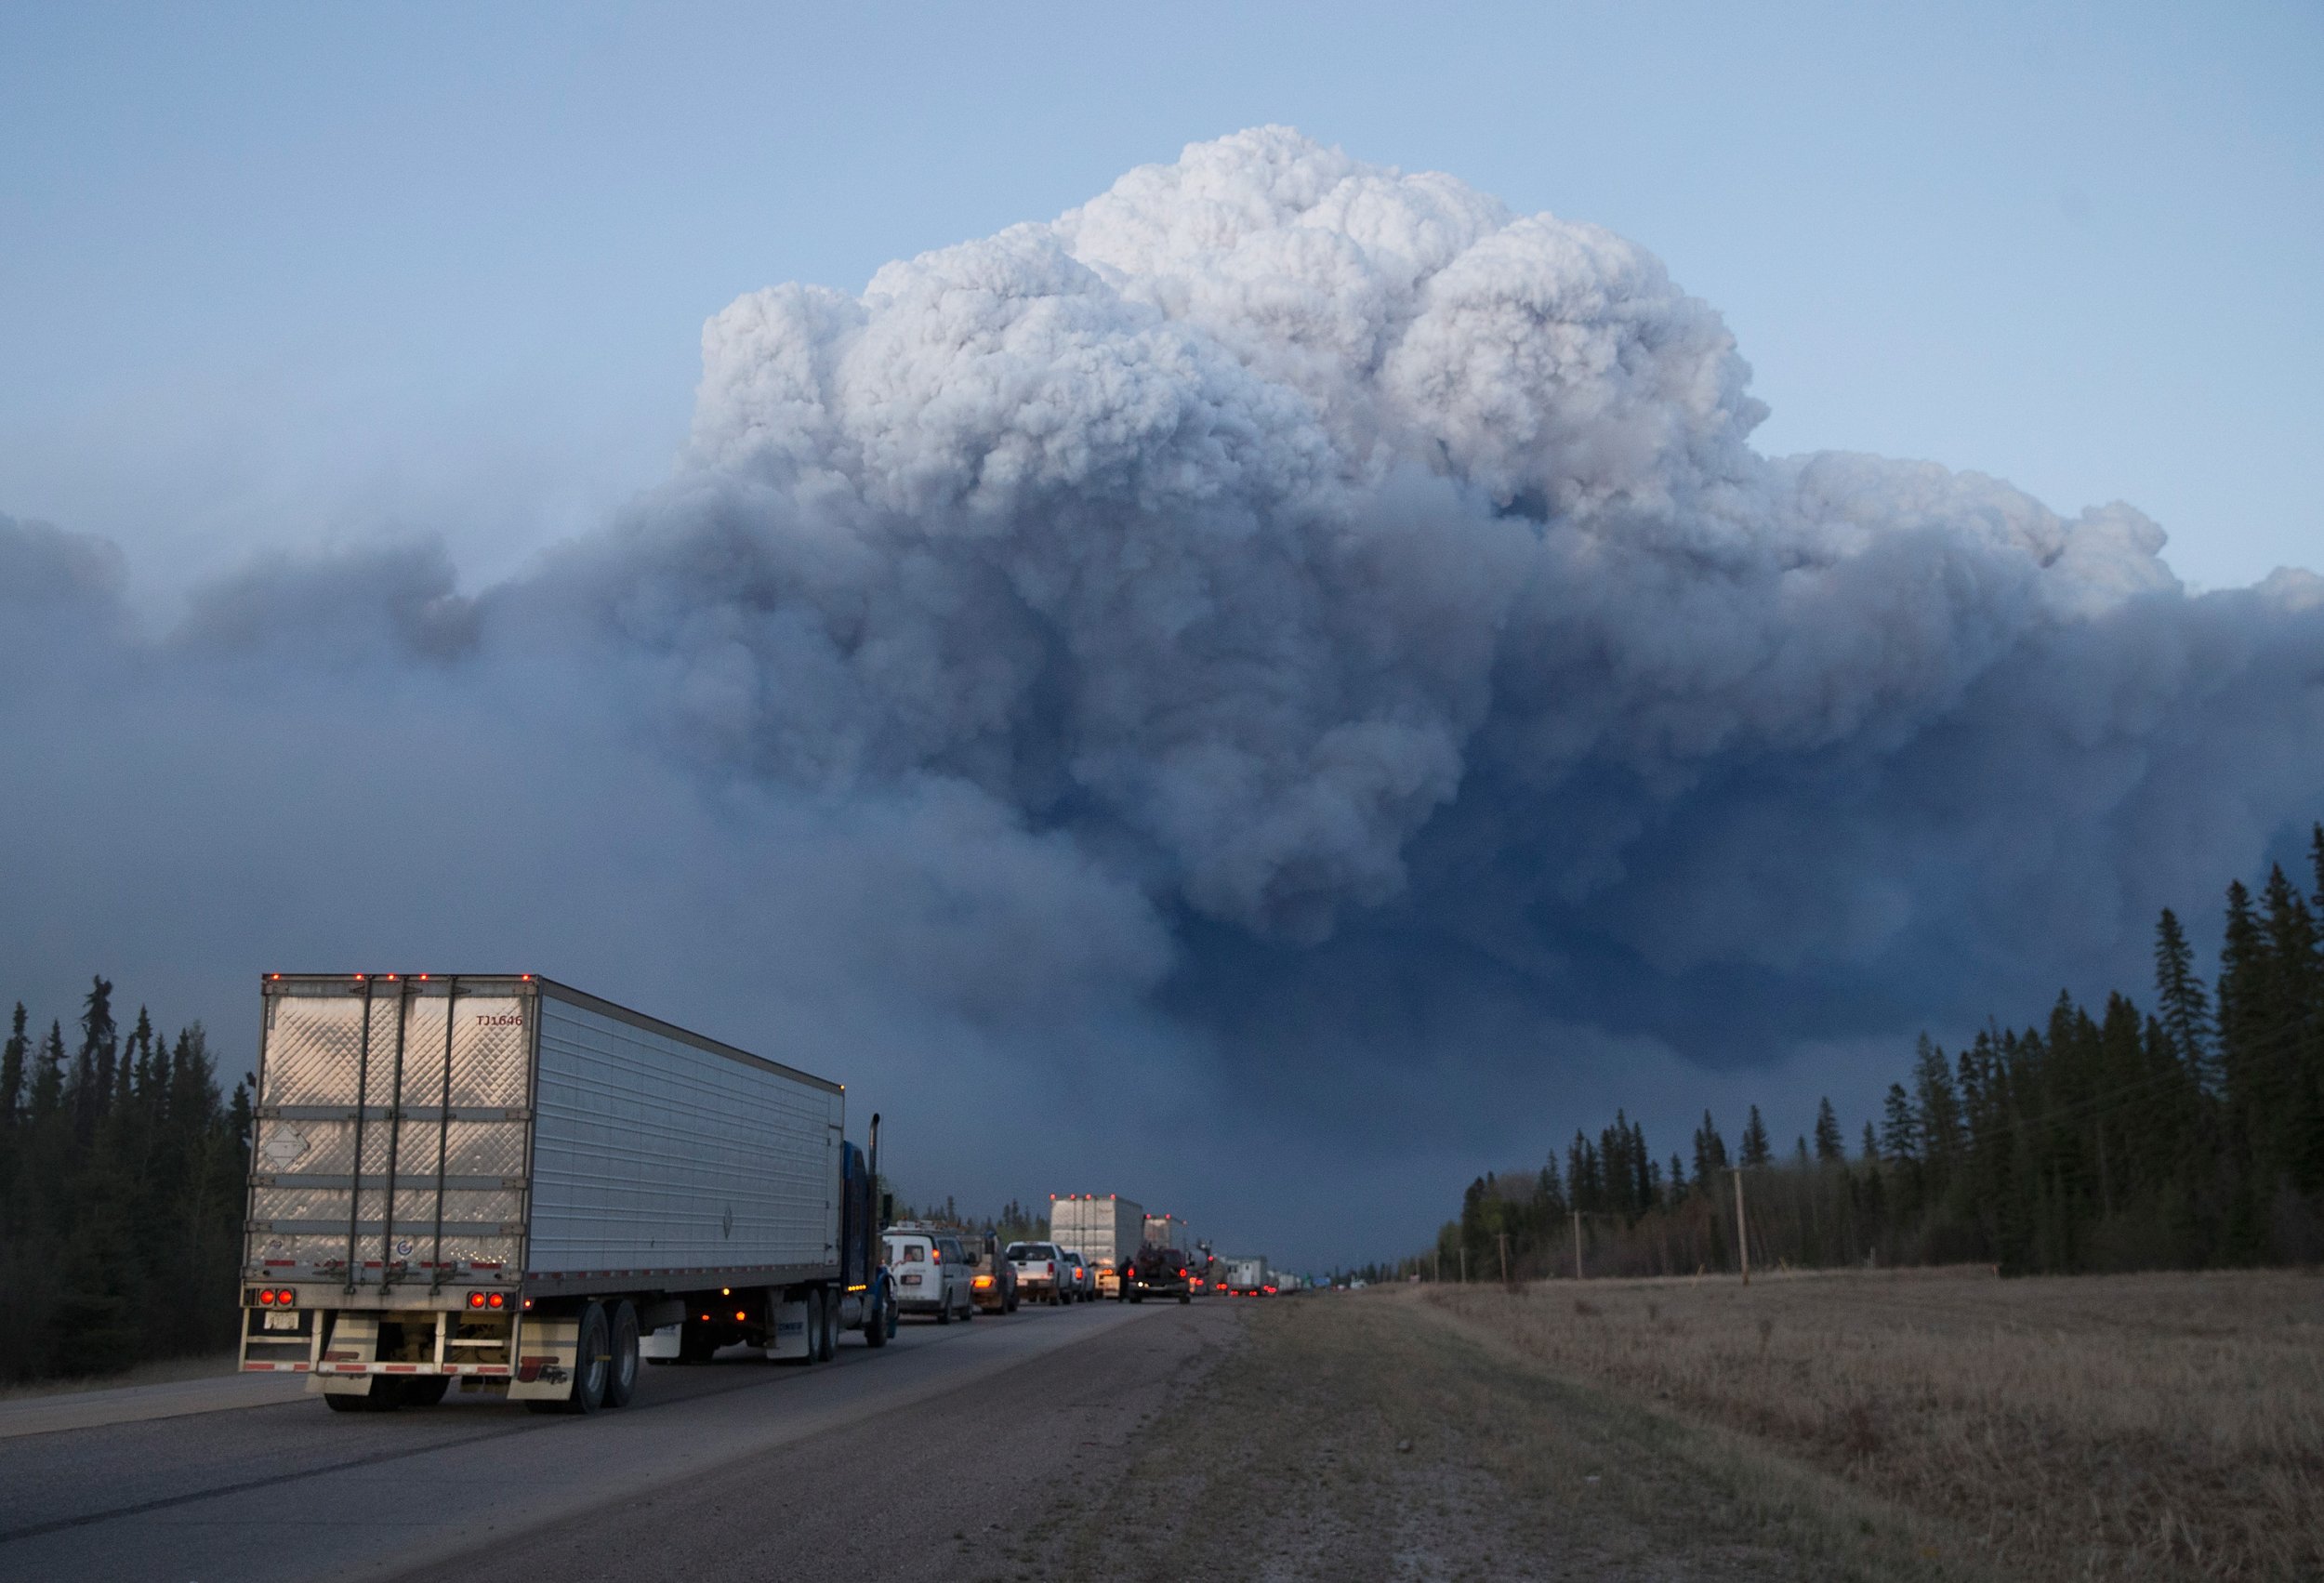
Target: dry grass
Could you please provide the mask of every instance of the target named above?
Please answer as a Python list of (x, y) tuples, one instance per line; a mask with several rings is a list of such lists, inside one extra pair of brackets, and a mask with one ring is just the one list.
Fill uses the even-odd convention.
[(1066, 1576), (1119, 1583), (1227, 1578), (1294, 1583), (1419, 1579), (1599, 1583), (1613, 1577), (1685, 1583), (1994, 1583), (1977, 1557), (1937, 1557), (1917, 1520), (1811, 1469), (1765, 1467), (1736, 1454), (1728, 1434), (1632, 1410), (1618, 1394), (1565, 1380), (1398, 1288), (1249, 1305), (1247, 1339), (1136, 1437), (1137, 1456), (1116, 1480), (1086, 1489), (1087, 1504), (1026, 1535), (1004, 1577)]
[(1745, 1288), (1730, 1278), (1540, 1283), (1514, 1295), (1482, 1287), (1427, 1287), (1427, 1300), (1458, 1321), (1570, 1379), (1614, 1388), (1686, 1418), (1715, 1424), (1948, 1528), (2005, 1575), (2029, 1578), (2324, 1577), (2324, 1278), (2281, 1272), (2000, 1280), (1982, 1269), (1774, 1276)]

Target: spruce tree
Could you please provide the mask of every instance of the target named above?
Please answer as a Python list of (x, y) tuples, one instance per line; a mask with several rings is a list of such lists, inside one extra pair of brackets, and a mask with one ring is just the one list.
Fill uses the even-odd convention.
[(20, 1000), (14, 1007), (12, 1030), (4, 1049), (0, 1049), (0, 1126), (13, 1126), (20, 1117), (23, 1107), (29, 1042), (26, 1034), (27, 1009)]
[(1910, 1161), (1919, 1158), (1921, 1145), (1918, 1122), (1909, 1095), (1900, 1083), (1892, 1083), (1885, 1097), (1880, 1145), (1882, 1156), (1891, 1161)]
[(44, 1043), (35, 1063), (30, 1114), (34, 1122), (42, 1121), (62, 1110), (65, 1086), (65, 1049), (59, 1022), (52, 1020), (51, 1029)]
[(1767, 1131), (1756, 1104), (1750, 1108), (1748, 1123), (1742, 1139), (1739, 1164), (1746, 1168), (1763, 1167), (1772, 1160), (1772, 1151)]
[(1933, 1193), (1941, 1193), (1952, 1175), (1961, 1155), (1963, 1141), (1961, 1109), (1946, 1053), (1923, 1034), (1918, 1042), (1914, 1072), (1914, 1110), (1919, 1125), (1921, 1159), (1931, 1174)]
[(1827, 1164), (1840, 1163), (1844, 1159), (1845, 1146), (1842, 1132), (1829, 1097), (1820, 1099), (1814, 1132), (1815, 1154), (1818, 1161)]
[(2175, 915), (2166, 906), (2159, 916), (2155, 956), (2159, 1014), (2178, 1056), (2207, 1091), (2216, 1092), (2219, 1080), (2212, 1044), (2213, 1027), (2210, 998), (2202, 979), (2194, 971), (2192, 949)]
[(1709, 1186), (1715, 1173), (1725, 1168), (1728, 1163), (1727, 1150), (1710, 1112), (1706, 1109), (1701, 1126), (1696, 1132), (1694, 1140), (1694, 1177), (1698, 1185)]
[(1860, 1148), (1860, 1159), (1868, 1164), (1878, 1164), (1882, 1157), (1873, 1125), (1868, 1119), (1864, 1125)]

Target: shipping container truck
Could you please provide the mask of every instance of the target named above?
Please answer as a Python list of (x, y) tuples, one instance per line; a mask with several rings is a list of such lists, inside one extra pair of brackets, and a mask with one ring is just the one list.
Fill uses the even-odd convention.
[(1234, 1295), (1271, 1295), (1276, 1289), (1264, 1256), (1229, 1257), (1221, 1262), (1222, 1286)]
[(1133, 1256), (1143, 1239), (1146, 1218), (1141, 1206), (1117, 1195), (1050, 1195), (1050, 1239), (1068, 1251), (1078, 1252), (1096, 1273), (1098, 1294), (1106, 1297), (1118, 1296), (1120, 1267)]
[(872, 1160), (845, 1140), (843, 1087), (534, 975), (267, 975), (244, 1249), (241, 1368), (305, 1374), (333, 1409), (378, 1411), (441, 1401), (451, 1385), (525, 1402), (537, 1410), (587, 1413), (628, 1403), (640, 1362), (693, 1363), (733, 1342), (803, 1364), (828, 1360), (839, 1334), (857, 1331), (875, 1348), (892, 1337), (896, 1305), (878, 1255), (875, 1191), (878, 1117), (871, 1118)]

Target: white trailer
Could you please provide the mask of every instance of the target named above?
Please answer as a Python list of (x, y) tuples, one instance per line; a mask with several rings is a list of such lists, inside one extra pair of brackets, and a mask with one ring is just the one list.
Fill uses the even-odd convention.
[(1276, 1286), (1264, 1256), (1241, 1256), (1221, 1260), (1224, 1286), (1228, 1292), (1244, 1295), (1272, 1294)]
[(1141, 1206), (1118, 1195), (1051, 1195), (1050, 1214), (1050, 1239), (1066, 1250), (1079, 1253), (1095, 1272), (1099, 1294), (1111, 1298), (1118, 1295), (1120, 1268), (1135, 1254), (1143, 1238), (1146, 1218)]
[(877, 1255), (873, 1167), (845, 1140), (843, 1087), (533, 975), (272, 975), (266, 978), (245, 1246), (242, 1368), (306, 1374), (333, 1408), (377, 1410), (440, 1401), (452, 1382), (551, 1410), (588, 1412), (628, 1402), (640, 1361), (694, 1362), (734, 1341), (800, 1362), (827, 1361), (838, 1333), (858, 1329), (876, 1347), (893, 1335), (894, 1301)]

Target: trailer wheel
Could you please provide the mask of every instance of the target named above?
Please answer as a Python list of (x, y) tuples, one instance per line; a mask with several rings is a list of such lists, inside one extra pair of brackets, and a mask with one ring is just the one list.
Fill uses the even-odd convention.
[(452, 1385), (450, 1376), (436, 1375), (407, 1377), (401, 1380), (401, 1405), (404, 1406), (426, 1407), (441, 1405)]
[(825, 1310), (825, 1321), (822, 1329), (821, 1346), (817, 1357), (817, 1362), (831, 1363), (836, 1358), (838, 1335), (841, 1326), (841, 1309), (839, 1293), (827, 1289), (824, 1295)]
[(593, 1300), (585, 1306), (577, 1329), (574, 1370), (568, 1393), (563, 1399), (528, 1402), (526, 1406), (535, 1412), (585, 1415), (594, 1413), (604, 1404), (606, 1383), (610, 1369), (610, 1333), (604, 1308)]
[(1182, 1305), (1186, 1305), (1191, 1303), (1191, 1292), (1181, 1292), (1178, 1299)]
[(627, 1405), (633, 1396), (638, 1378), (640, 1334), (637, 1312), (632, 1302), (623, 1299), (614, 1305), (610, 1328), (611, 1356), (604, 1389), (604, 1405), (616, 1408)]
[(894, 1312), (892, 1300), (875, 1291), (870, 1299), (871, 1306), (864, 1329), (865, 1339), (867, 1346), (876, 1348), (884, 1346), (892, 1336), (894, 1327)]
[(826, 1327), (828, 1324), (822, 1289), (811, 1289), (805, 1294), (806, 1322), (805, 1352), (799, 1362), (807, 1366), (824, 1360)]

